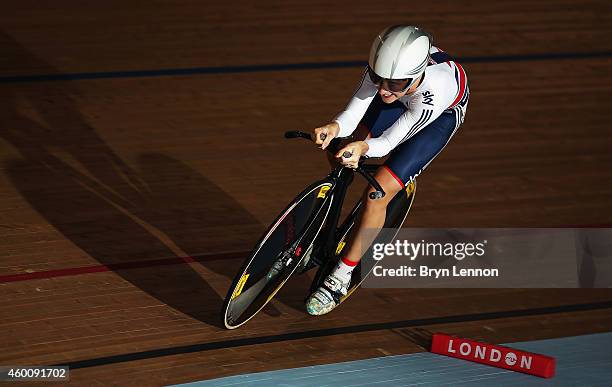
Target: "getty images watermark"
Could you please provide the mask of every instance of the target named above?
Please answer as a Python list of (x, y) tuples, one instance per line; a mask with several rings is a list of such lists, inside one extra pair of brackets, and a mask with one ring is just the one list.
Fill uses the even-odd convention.
[[(393, 243), (373, 243), (372, 248), (372, 257), (377, 263), (387, 256), (404, 257), (412, 262), (419, 257), (451, 257), (459, 261), (467, 258), (484, 256), (487, 239), (477, 243), (449, 242), (444, 243), (438, 242), (427, 242), (423, 240), (415, 243), (407, 240), (397, 240)], [(457, 264), (449, 268), (437, 268), (422, 264), (417, 266), (402, 265), (396, 268), (386, 268), (381, 265), (374, 265), (372, 275), (377, 276), (432, 277), (436, 278), (453, 276), (458, 277), (499, 276), (499, 268), (458, 268)]]
[(364, 252), (360, 269), (364, 287), (385, 288), (413, 287), (466, 288), (564, 288), (587, 287), (612, 287), (612, 229), (589, 229), (537, 228), (521, 229), (489, 228), (485, 229), (403, 229), (399, 231), (392, 229), (383, 229), (380, 233), (369, 229), (365, 234), (363, 244), (370, 247)]

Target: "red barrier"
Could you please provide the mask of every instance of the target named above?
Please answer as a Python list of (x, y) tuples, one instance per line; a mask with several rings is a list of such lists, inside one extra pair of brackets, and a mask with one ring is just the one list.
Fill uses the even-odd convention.
[(556, 363), (555, 358), (539, 354), (518, 350), (508, 347), (479, 342), (471, 340), (452, 336), (442, 333), (434, 333), (431, 352), (470, 361), (542, 377), (546, 378), (550, 378), (554, 376)]

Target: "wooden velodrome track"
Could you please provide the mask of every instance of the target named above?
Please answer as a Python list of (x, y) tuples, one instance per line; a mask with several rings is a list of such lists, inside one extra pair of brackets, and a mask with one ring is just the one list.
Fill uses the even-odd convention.
[(241, 330), (224, 331), (218, 321), (222, 299), (242, 259), (270, 221), (301, 188), (328, 171), (324, 155), (306, 142), (283, 140), (284, 130), (309, 129), (330, 120), (349, 99), (363, 68), (347, 62), (364, 62), (372, 39), (385, 25), (410, 22), (432, 30), (438, 46), (464, 60), (472, 92), (465, 125), (419, 180), (419, 192), (407, 225), (415, 227), (519, 227), (612, 225), (612, 133), (609, 122), (612, 93), (612, 8), (609, 1), (394, 2), (383, 6), (375, 2), (237, 2), (213, 4), (197, 1), (38, 2), (26, 0), (6, 5), (0, 15), (0, 330), (0, 365), (71, 364), (73, 383), (156, 385), (200, 380), (227, 375), (422, 351), (422, 337), (435, 329), (496, 343), (612, 331), (612, 291), (598, 289), (531, 290), (511, 289), (362, 290), (335, 312), (319, 319), (305, 315), (302, 304), (309, 279), (298, 276), (278, 296), (278, 300)]

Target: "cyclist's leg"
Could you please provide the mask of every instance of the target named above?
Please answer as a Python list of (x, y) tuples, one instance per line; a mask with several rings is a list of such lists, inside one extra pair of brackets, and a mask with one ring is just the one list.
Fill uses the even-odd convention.
[(368, 202), (359, 218), (356, 233), (356, 237), (352, 237), (348, 243), (349, 249), (356, 249), (358, 258), (354, 261), (348, 261), (348, 255), (341, 259), (332, 272), (325, 280), (322, 287), (315, 291), (310, 297), (307, 302), (307, 311), (313, 315), (321, 315), (329, 312), (337, 306), (340, 302), (340, 297), (347, 294), (351, 281), (353, 268), (357, 265), (361, 257), (359, 244), (356, 247), (356, 242), (367, 243), (372, 243), (364, 240), (368, 236), (362, 235), (366, 229), (380, 229), (384, 224), (386, 212), (385, 210), (387, 205), (397, 192), (404, 188), (398, 184), (394, 175), (386, 168), (379, 168), (375, 177), (383, 189), (386, 193), (385, 197), (376, 200), (372, 200), (365, 196), (363, 200)]
[[(374, 188), (369, 187), (364, 191), (363, 200), (366, 204), (365, 208), (357, 221), (357, 225), (356, 230), (364, 229), (368, 228), (377, 229), (382, 227), (385, 221), (386, 207), (390, 201), (403, 186), (397, 184), (396, 175), (388, 167), (380, 168), (374, 176), (381, 186), (386, 194), (384, 198), (373, 200), (368, 198), (369, 193), (374, 191)], [(378, 94), (369, 107), (360, 124), (360, 126), (367, 128), (369, 137), (378, 137), (387, 129), (396, 122), (399, 118), (406, 110), (405, 105), (399, 101), (389, 104), (384, 103)], [(343, 257), (346, 264), (355, 266), (361, 257), (359, 253), (360, 249), (359, 245), (355, 245), (354, 241), (361, 241), (361, 238), (355, 240), (354, 233), (348, 244), (348, 253)], [(341, 274), (345, 275), (350, 275), (350, 271), (349, 267), (339, 265), (342, 269)]]
[[(307, 310), (310, 314), (317, 315), (328, 313), (339, 303), (339, 295), (347, 293), (353, 266), (348, 266), (341, 262), (334, 270), (332, 276), (328, 276), (324, 282), (323, 287), (314, 292), (307, 301)], [(400, 117), (406, 110), (405, 106), (398, 101), (391, 104), (385, 104), (377, 95), (364, 116), (356, 132), (359, 134), (349, 141), (361, 140), (369, 136), (378, 137)], [(367, 218), (368, 222), (376, 222), (365, 226), (381, 228), (384, 222), (384, 209), (390, 200), (402, 187), (398, 187), (394, 177), (387, 169), (380, 169), (375, 176), (387, 194), (375, 204), (382, 207), (382, 223), (377, 226), (378, 219), (375, 214)], [(364, 211), (373, 211), (371, 206)]]
[[(450, 140), (460, 124), (455, 113), (444, 113), (430, 124), (411, 138), (394, 149), (389, 158), (375, 176), (380, 183), (384, 182), (388, 185), (392, 181), (390, 190), (385, 198), (376, 200), (370, 199), (368, 195), (364, 195), (365, 209), (351, 240), (348, 245), (348, 249), (343, 259), (347, 264), (359, 262), (362, 252), (361, 245), (356, 243), (358, 241), (365, 245), (369, 245), (373, 241), (366, 238), (365, 229), (380, 229), (384, 223), (386, 212), (386, 206), (395, 194), (421, 173), (442, 150)], [(372, 192), (373, 188), (369, 187), (368, 192)]]
[[(404, 184), (399, 185), (397, 176), (386, 164), (382, 168), (379, 168), (375, 175), (375, 178), (381, 186), (386, 194), (383, 198), (373, 200), (369, 198), (369, 193), (376, 191), (373, 187), (368, 187), (364, 193), (362, 200), (365, 204), (361, 214), (357, 221), (356, 227), (347, 245), (347, 250), (341, 261), (349, 267), (354, 266), (361, 260), (362, 246), (369, 246), (373, 240), (374, 235), (365, 232), (364, 230), (370, 229), (382, 229), (386, 218), (386, 209), (388, 204), (400, 190), (404, 189)], [(346, 266), (339, 264), (339, 268), (342, 274), (350, 275), (349, 270)]]

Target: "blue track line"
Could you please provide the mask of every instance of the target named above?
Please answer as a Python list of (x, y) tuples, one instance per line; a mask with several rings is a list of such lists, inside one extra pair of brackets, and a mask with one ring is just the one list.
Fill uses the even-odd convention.
[[(255, 65), (235, 66), (203, 67), (150, 70), (91, 72), (56, 74), (0, 76), (0, 83), (38, 82), (51, 81), (63, 81), (120, 78), (154, 77), (223, 74), (265, 72), (346, 68), (361, 67), (367, 64), (363, 61), (335, 61), (331, 62)], [(459, 63), (483, 63), (506, 62), (538, 61), (551, 60), (607, 58), (612, 57), (612, 50), (602, 52), (570, 53), (552, 53), (521, 55), (484, 56), (462, 57), (455, 58)]]

